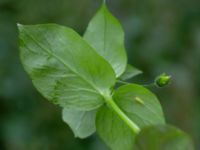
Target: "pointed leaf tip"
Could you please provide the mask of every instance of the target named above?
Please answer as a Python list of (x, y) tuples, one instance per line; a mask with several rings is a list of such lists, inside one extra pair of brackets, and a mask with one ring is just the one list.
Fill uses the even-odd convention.
[(125, 48), (124, 43), (124, 32), (121, 25), (117, 19), (111, 14), (106, 5), (106, 4), (103, 3), (101, 7), (97, 12), (90, 22), (86, 31), (84, 35), (84, 39), (93, 47), (96, 52), (109, 62), (112, 67), (115, 71), (116, 77), (119, 77), (125, 70), (127, 62), (127, 57)]
[(22, 24), (18, 23), (17, 22), (17, 26), (20, 27), (22, 26)]
[(17, 27), (20, 28), (22, 25), (19, 23), (17, 23)]
[(18, 30), (22, 30), (23, 26), (22, 24), (18, 23), (17, 22), (17, 26)]

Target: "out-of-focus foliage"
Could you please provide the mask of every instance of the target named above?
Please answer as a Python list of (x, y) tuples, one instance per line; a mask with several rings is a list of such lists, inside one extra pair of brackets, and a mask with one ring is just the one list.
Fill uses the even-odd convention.
[[(72, 133), (69, 128), (61, 119), (61, 109), (45, 101), (42, 97), (33, 87), (30, 80), (25, 73), (19, 60), (18, 44), (16, 23), (29, 24), (35, 24), (51, 22), (69, 26), (73, 28), (82, 35), (87, 26), (89, 20), (100, 5), (101, 1), (85, 0), (4, 0), (0, 0), (0, 149), (3, 150), (56, 150), (60, 149), (73, 150), (106, 150), (104, 145), (95, 135), (88, 139), (83, 141), (74, 138)], [(161, 89), (152, 89), (157, 93), (166, 114), (167, 121), (179, 127), (189, 133), (194, 139), (197, 149), (200, 149), (200, 120), (200, 21), (200, 1), (196, 0), (179, 0), (175, 1), (169, 0), (154, 0), (150, 1), (130, 0), (108, 0), (108, 6), (122, 24), (125, 30), (126, 38), (126, 47), (128, 51), (129, 63), (143, 70), (144, 74), (133, 80), (133, 82), (143, 82), (153, 81), (155, 76), (163, 72), (172, 75), (172, 82), (168, 87)]]

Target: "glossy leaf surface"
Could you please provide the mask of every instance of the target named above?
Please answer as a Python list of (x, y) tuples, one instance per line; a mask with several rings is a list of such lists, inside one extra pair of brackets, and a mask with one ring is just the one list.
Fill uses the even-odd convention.
[(132, 150), (132, 149), (134, 145), (134, 135), (131, 129), (129, 129), (127, 125), (117, 116), (115, 112), (110, 109), (106, 106), (103, 106), (97, 114), (97, 118), (96, 123), (97, 127), (97, 131), (100, 136), (107, 145), (113, 150)]
[(69, 125), (73, 132), (75, 136), (75, 137), (84, 138), (85, 138), (93, 134), (96, 130), (95, 122), (96, 116), (96, 110), (87, 111), (83, 111), (70, 109), (64, 108), (66, 109), (63, 109), (62, 117), (65, 122)]
[(103, 4), (99, 11), (96, 14), (90, 22), (84, 36), (84, 38), (96, 51), (110, 63), (113, 68), (115, 72), (117, 77), (119, 77), (125, 70), (127, 62), (127, 58), (124, 46), (124, 32), (120, 24), (116, 18), (108, 11), (107, 7)]
[[(151, 125), (161, 124), (165, 124), (165, 120), (163, 114), (162, 109), (158, 100), (155, 95), (145, 88), (141, 86), (135, 84), (131, 84), (129, 85), (121, 86), (114, 94), (113, 98), (115, 102), (124, 113), (136, 124), (141, 128)], [(123, 120), (118, 117), (116, 113), (111, 110), (113, 109), (109, 107), (111, 106), (105, 106), (102, 108), (100, 108), (100, 110), (97, 114), (97, 129), (98, 133), (100, 136), (109, 147), (113, 150), (124, 150), (124, 147), (126, 147), (126, 150), (132, 150), (134, 147), (134, 136), (138, 133), (135, 133), (125, 124)]]
[(101, 57), (94, 51), (92, 47), (87, 44), (76, 32), (69, 28), (53, 24), (48, 24), (44, 25), (35, 25), (25, 26), (19, 25), (20, 47), (20, 51), (21, 59), (25, 69), (28, 73), (32, 79), (33, 83), (40, 93), (49, 100), (64, 107), (72, 108), (80, 110), (91, 110), (98, 107), (102, 105), (104, 101), (103, 102), (102, 94), (110, 92), (110, 88), (114, 85), (115, 81), (115, 76), (113, 71), (110, 65)]

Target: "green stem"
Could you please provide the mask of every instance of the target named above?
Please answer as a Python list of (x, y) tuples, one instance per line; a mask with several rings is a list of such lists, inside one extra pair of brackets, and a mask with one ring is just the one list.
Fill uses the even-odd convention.
[(155, 83), (152, 83), (148, 84), (144, 84), (143, 86), (151, 88), (152, 87), (156, 87), (156, 84)]
[(129, 82), (121, 81), (122, 80), (117, 80), (117, 83), (126, 84), (131, 84)]
[(114, 101), (112, 98), (113, 97), (107, 96), (109, 97), (104, 97), (106, 102), (110, 107), (122, 120), (123, 121), (129, 126), (134, 133), (138, 134), (140, 131), (140, 129), (137, 124), (136, 124), (131, 120), (130, 120), (126, 114), (122, 111)]
[[(155, 83), (151, 83), (149, 84), (143, 84), (142, 86), (151, 88), (152, 87), (157, 87)], [(117, 80), (117, 83), (123, 84), (127, 85), (125, 84), (131, 84), (131, 83), (119, 80)]]

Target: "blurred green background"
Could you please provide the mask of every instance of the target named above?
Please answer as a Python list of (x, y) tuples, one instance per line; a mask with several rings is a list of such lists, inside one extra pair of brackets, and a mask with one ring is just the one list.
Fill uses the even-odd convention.
[[(20, 63), (19, 58), (18, 41), (16, 23), (26, 24), (55, 23), (70, 26), (82, 35), (89, 21), (100, 5), (101, 0), (4, 0), (0, 0), (0, 150), (108, 150), (100, 139), (95, 135), (85, 140), (75, 139), (69, 128), (61, 119), (61, 109), (45, 100), (35, 89), (32, 85), (30, 80), (24, 71)], [(138, 83), (147, 83), (152, 82), (155, 76), (163, 72), (170, 73), (173, 77), (173, 82), (168, 87), (160, 89), (152, 89), (158, 95), (162, 105), (168, 122), (179, 127), (191, 135), (195, 142), (197, 149), (200, 149), (200, 52), (200, 0), (153, 0), (149, 1), (133, 0), (108, 0), (108, 6), (113, 14), (119, 19), (123, 26), (126, 34), (126, 46), (129, 59), (129, 62), (144, 71), (144, 74), (131, 81)]]

